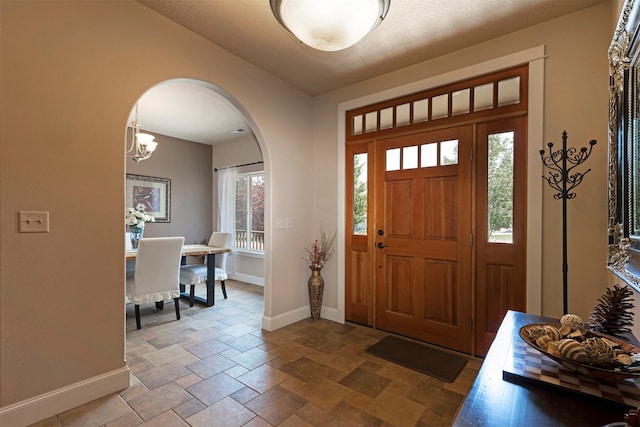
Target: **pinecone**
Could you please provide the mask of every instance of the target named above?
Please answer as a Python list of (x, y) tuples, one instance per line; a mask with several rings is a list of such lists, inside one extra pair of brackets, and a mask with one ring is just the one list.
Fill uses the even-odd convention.
[(593, 322), (591, 326), (596, 331), (606, 334), (623, 338), (622, 334), (631, 332), (630, 327), (633, 323), (633, 310), (634, 305), (631, 300), (632, 290), (626, 285), (622, 287), (616, 284), (613, 288), (608, 289), (605, 295), (598, 299), (598, 304), (594, 307), (589, 319)]

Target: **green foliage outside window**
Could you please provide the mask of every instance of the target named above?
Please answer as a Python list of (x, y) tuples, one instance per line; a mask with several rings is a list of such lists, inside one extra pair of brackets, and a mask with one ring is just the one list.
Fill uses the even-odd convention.
[(366, 235), (367, 231), (367, 153), (354, 155), (354, 175), (353, 179), (354, 185), (353, 214), (353, 234)]
[[(488, 215), (489, 237), (490, 241), (510, 241), (513, 224), (513, 151), (514, 145), (513, 136), (513, 132), (507, 132), (505, 133), (495, 134), (489, 135), (488, 144)], [(500, 239), (495, 238), (500, 231), (508, 233), (508, 236)]]

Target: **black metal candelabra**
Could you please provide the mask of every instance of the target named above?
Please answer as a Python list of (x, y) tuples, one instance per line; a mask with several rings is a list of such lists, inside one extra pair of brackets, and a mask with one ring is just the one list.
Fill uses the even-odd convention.
[(589, 169), (583, 173), (574, 170), (588, 159), (591, 154), (593, 147), (597, 142), (596, 140), (589, 140), (589, 147), (583, 147), (579, 150), (572, 148), (567, 149), (566, 145), (567, 139), (567, 132), (563, 130), (562, 137), (562, 148), (554, 152), (553, 149), (554, 144), (550, 142), (547, 145), (549, 154), (545, 156), (545, 150), (540, 150), (541, 159), (543, 163), (549, 170), (548, 176), (542, 176), (553, 190), (558, 191), (554, 195), (554, 200), (562, 199), (562, 210), (563, 254), (563, 310), (564, 314), (568, 313), (567, 305), (568, 295), (568, 272), (567, 249), (567, 200), (577, 197), (574, 189), (581, 184), (585, 176), (592, 169)]

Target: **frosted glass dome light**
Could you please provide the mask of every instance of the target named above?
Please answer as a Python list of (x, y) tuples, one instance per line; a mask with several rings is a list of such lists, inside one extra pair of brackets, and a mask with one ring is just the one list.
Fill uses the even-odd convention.
[(390, 0), (270, 0), (272, 10), (277, 20), (301, 41), (312, 48), (325, 51), (336, 51), (345, 49), (357, 43), (382, 22), (389, 9)]

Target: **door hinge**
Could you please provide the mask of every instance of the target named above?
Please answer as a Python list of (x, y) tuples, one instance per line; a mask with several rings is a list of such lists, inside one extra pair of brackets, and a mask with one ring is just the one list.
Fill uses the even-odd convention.
[(470, 247), (473, 247), (473, 235), (474, 234), (470, 233)]
[(470, 158), (473, 162), (474, 155), (474, 151), (473, 146), (470, 150)]
[(473, 319), (470, 319), (469, 328), (470, 326), (470, 331), (473, 331), (473, 326), (474, 324)]

